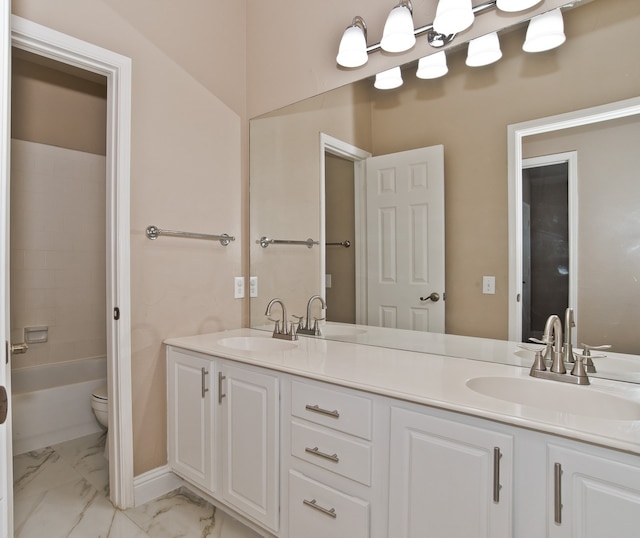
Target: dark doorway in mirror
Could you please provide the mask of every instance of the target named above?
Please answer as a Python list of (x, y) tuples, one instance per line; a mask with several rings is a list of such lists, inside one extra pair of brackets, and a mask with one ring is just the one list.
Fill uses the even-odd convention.
[(530, 337), (541, 339), (546, 320), (550, 314), (562, 314), (569, 305), (569, 235), (568, 162), (550, 164), (523, 168), (523, 276), (522, 339), (526, 342)]

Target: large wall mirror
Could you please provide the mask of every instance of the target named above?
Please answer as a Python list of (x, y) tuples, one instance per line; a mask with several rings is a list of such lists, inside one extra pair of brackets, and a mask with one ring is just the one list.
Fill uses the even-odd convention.
[[(359, 181), (365, 175), (365, 158), (439, 146), (443, 148), (444, 180), (444, 290), (444, 333), (508, 341), (514, 317), (509, 277), (511, 253), (509, 203), (508, 126), (633, 98), (640, 94), (640, 67), (635, 56), (640, 47), (640, 4), (623, 0), (594, 0), (563, 11), (567, 40), (559, 49), (531, 55), (521, 51), (526, 26), (505, 29), (500, 36), (503, 58), (490, 66), (475, 68), (465, 66), (466, 45), (448, 52), (449, 73), (443, 78), (430, 81), (415, 79), (415, 65), (403, 68), (403, 87), (384, 92), (373, 88), (373, 80), (363, 80), (250, 120), (251, 275), (258, 277), (258, 297), (251, 299), (251, 326), (262, 327), (269, 323), (264, 315), (266, 305), (273, 296), (283, 298), (290, 314), (305, 315), (308, 297), (317, 294), (327, 297), (329, 319), (351, 323), (361, 321), (362, 286), (367, 277), (360, 262), (372, 239), (361, 233), (365, 201)], [(343, 289), (339, 257), (348, 258), (354, 280), (353, 291)], [(351, 185), (350, 191), (336, 196), (328, 191), (328, 169), (343, 184)], [(604, 272), (612, 264), (627, 264), (629, 260), (597, 260), (597, 255), (579, 259)], [(265, 249), (259, 238), (300, 241), (312, 240), (314, 244), (270, 243)], [(640, 342), (634, 335), (636, 342), (624, 342), (624, 353), (640, 355)], [(637, 209), (618, 221), (639, 228)], [(428, 341), (438, 339), (429, 333), (413, 347), (430, 352)], [(600, 182), (613, 186), (617, 173), (614, 166)], [(606, 335), (597, 334), (593, 343), (612, 343)], [(326, 153), (322, 140), (340, 141)], [(631, 306), (624, 311), (638, 316), (638, 300)], [(350, 249), (330, 244), (350, 240)], [(427, 296), (433, 291), (426, 286), (417, 295)], [(487, 282), (494, 283), (493, 293), (485, 293)], [(580, 219), (588, 218), (589, 209), (580, 211)], [(331, 300), (328, 284), (337, 292)], [(544, 153), (560, 153), (545, 146)]]

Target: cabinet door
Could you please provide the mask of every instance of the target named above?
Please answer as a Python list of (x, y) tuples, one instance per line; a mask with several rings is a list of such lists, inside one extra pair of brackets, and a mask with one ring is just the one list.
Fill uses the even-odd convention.
[(512, 535), (512, 437), (480, 428), (433, 417), (420, 413), (392, 407), (391, 418), (389, 516), (389, 536), (412, 538), (505, 538)]
[(219, 373), (222, 436), (222, 498), (237, 509), (274, 530), (278, 530), (279, 518), (279, 387), (277, 377), (225, 364)]
[(548, 451), (548, 537), (553, 538), (637, 538), (640, 534), (640, 467), (623, 463), (602, 457), (549, 444)]
[(212, 400), (212, 394), (209, 388), (211, 379), (214, 375), (215, 363), (194, 353), (173, 348), (168, 348), (167, 356), (168, 412), (168, 457), (170, 467), (179, 475), (210, 492), (215, 492), (215, 481), (213, 461), (214, 457), (212, 450), (213, 445), (214, 419)]

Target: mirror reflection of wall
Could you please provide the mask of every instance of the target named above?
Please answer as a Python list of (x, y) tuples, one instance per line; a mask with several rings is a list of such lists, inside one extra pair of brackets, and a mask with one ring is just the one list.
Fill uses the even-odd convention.
[[(323, 132), (378, 155), (438, 144), (445, 146), (446, 281), (447, 285), (446, 333), (504, 339), (508, 337), (508, 266), (507, 125), (636, 96), (640, 87), (640, 72), (633, 52), (640, 49), (640, 4), (623, 0), (609, 0), (580, 4), (564, 13), (567, 42), (559, 48), (542, 54), (525, 54), (521, 48), (525, 30), (524, 26), (501, 35), (502, 60), (488, 67), (471, 69), (464, 64), (467, 47), (449, 55), (449, 75), (434, 81), (416, 80), (409, 68), (402, 88), (389, 92), (375, 91), (368, 80), (330, 92), (251, 121), (251, 243), (270, 225), (297, 232), (303, 238), (319, 236), (318, 133)], [(298, 251), (257, 252), (252, 244), (251, 259), (252, 273), (261, 277), (261, 297), (252, 301), (252, 325), (264, 324), (264, 305), (272, 296), (284, 296), (291, 309), (303, 308), (309, 296), (320, 292), (319, 259), (314, 253)], [(496, 276), (496, 295), (482, 294), (482, 275)], [(295, 271), (282, 271), (283, 263), (288, 265), (289, 256), (297, 258)], [(586, 322), (583, 314), (577, 324)]]

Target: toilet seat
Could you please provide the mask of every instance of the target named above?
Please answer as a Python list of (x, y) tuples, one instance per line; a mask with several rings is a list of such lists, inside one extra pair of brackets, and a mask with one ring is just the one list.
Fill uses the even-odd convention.
[(96, 388), (92, 393), (92, 399), (107, 401), (108, 397), (107, 386), (103, 386)]

